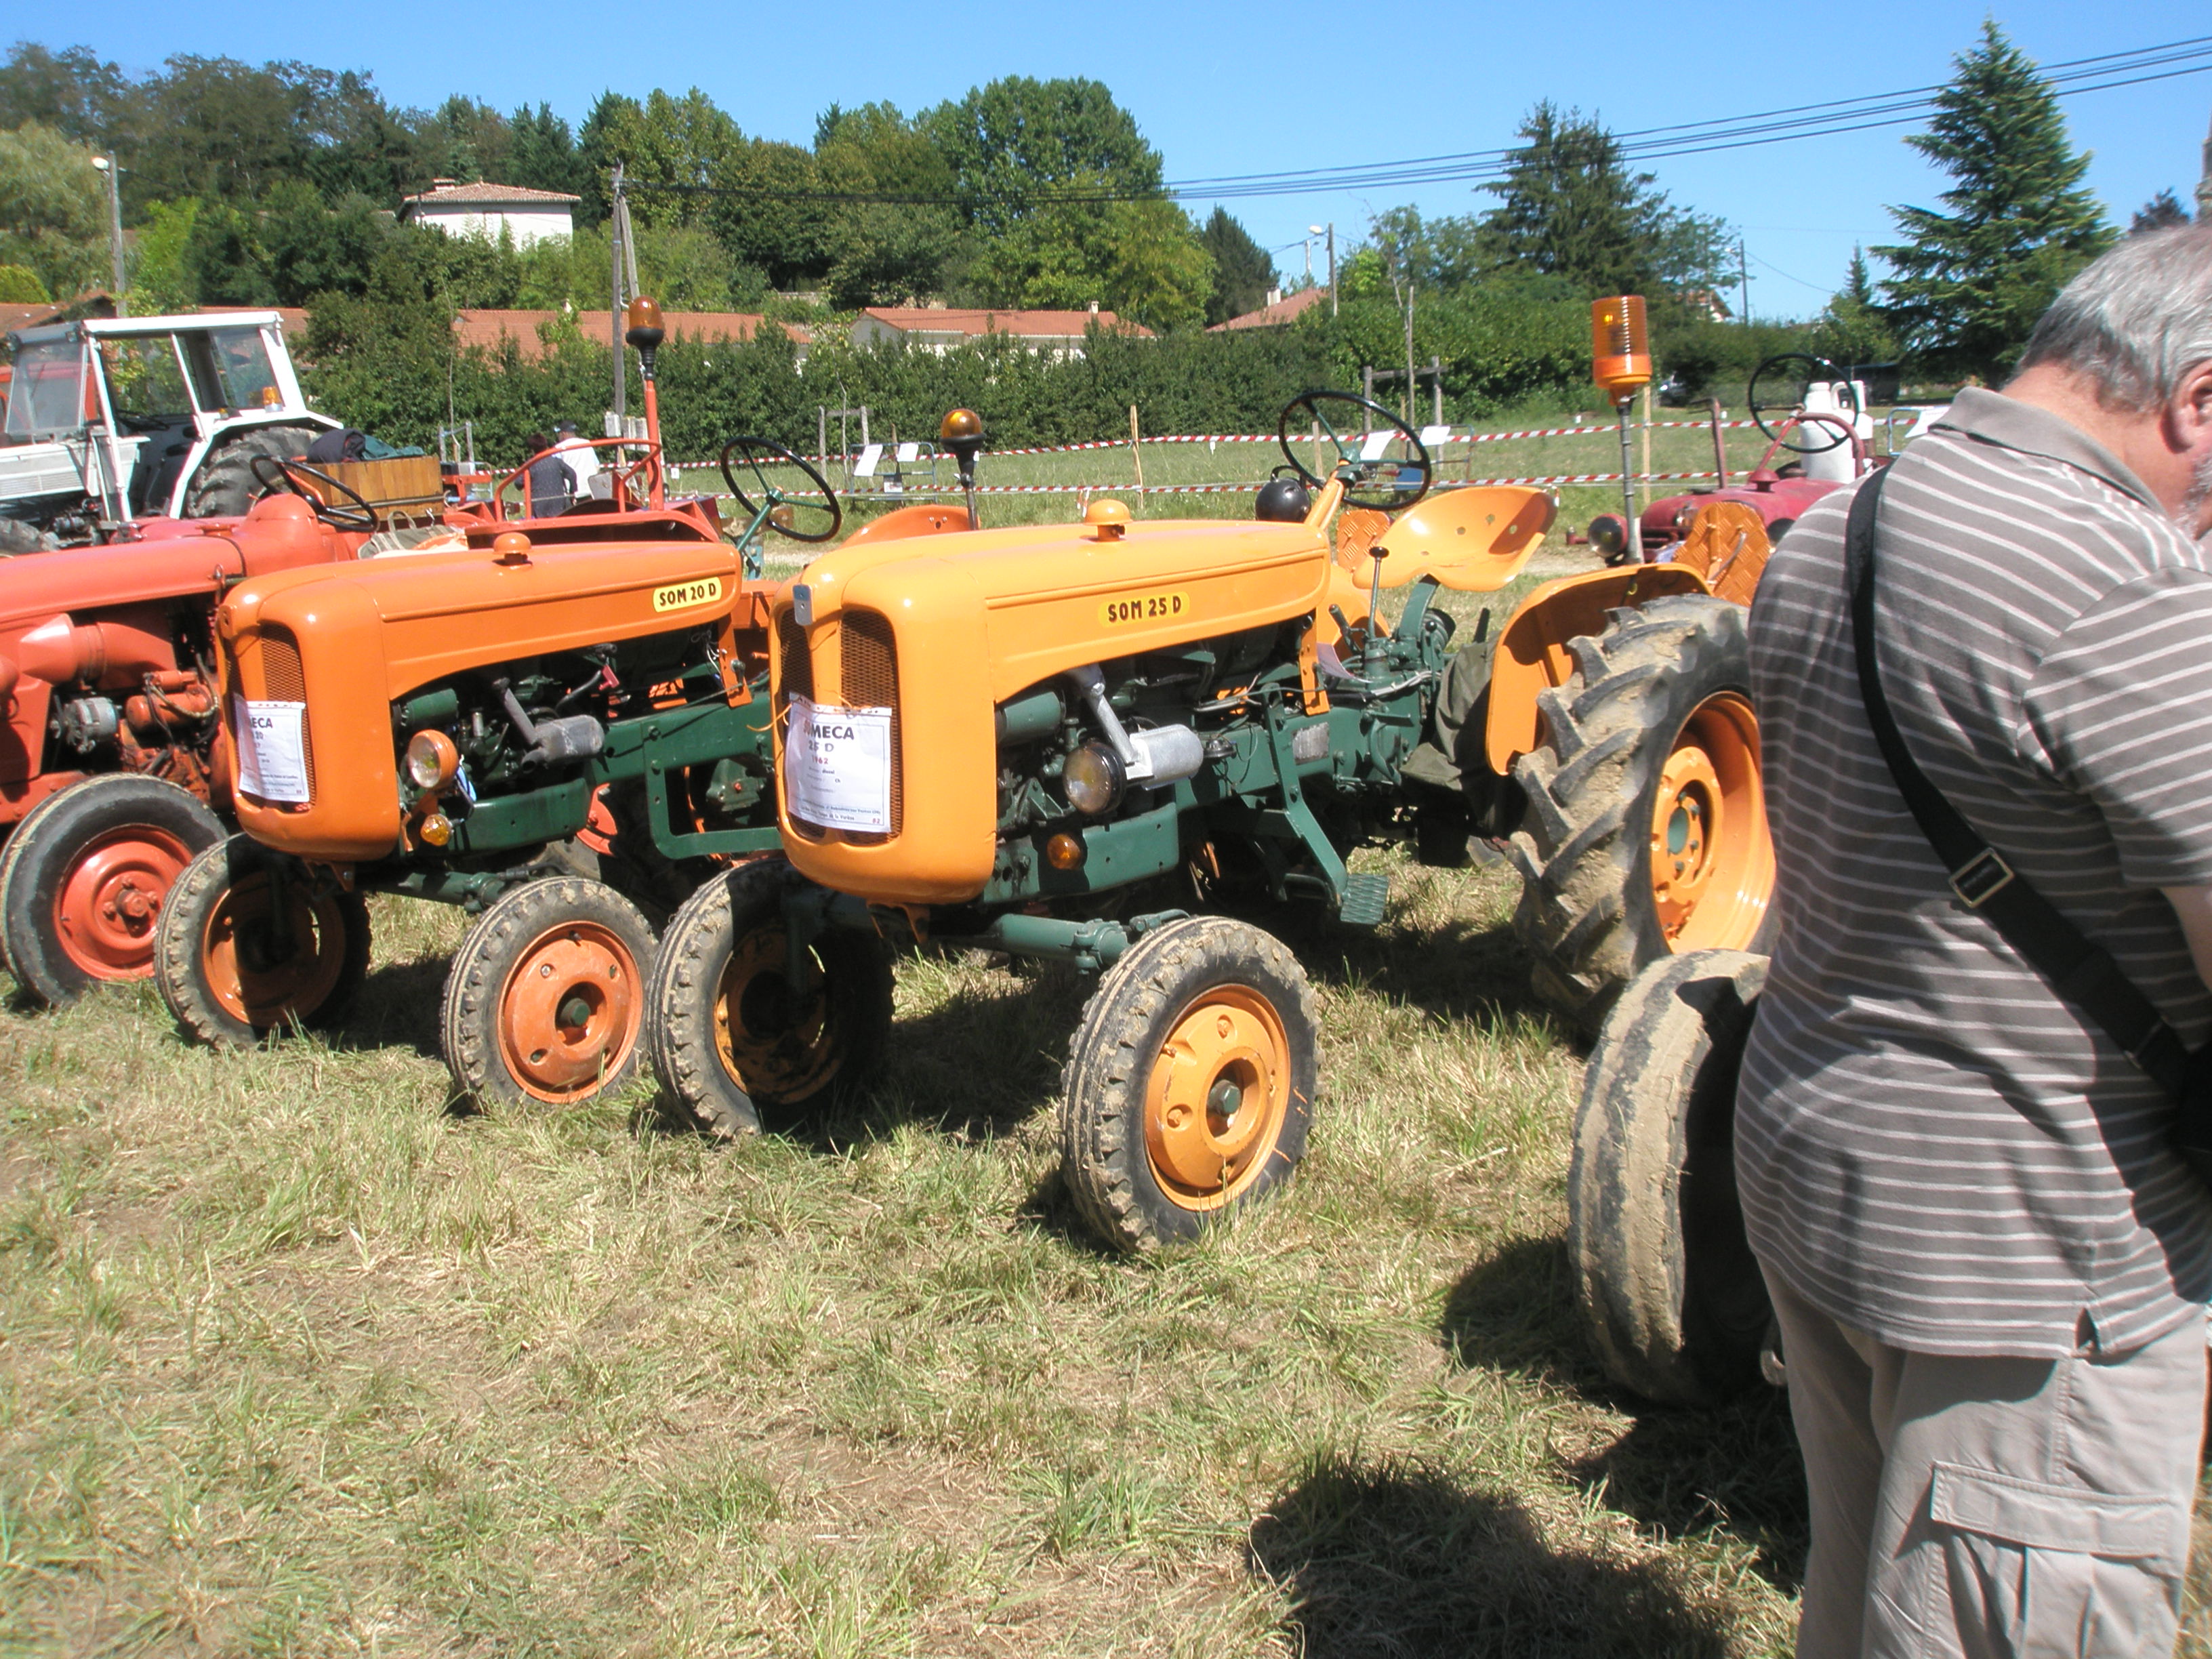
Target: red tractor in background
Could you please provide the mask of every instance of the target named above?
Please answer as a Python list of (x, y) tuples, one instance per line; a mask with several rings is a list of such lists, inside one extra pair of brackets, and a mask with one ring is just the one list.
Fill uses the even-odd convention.
[[(1638, 515), (1640, 547), (1646, 562), (1666, 559), (1684, 539), (1698, 512), (1717, 502), (1736, 502), (1758, 519), (1771, 545), (1815, 501), (1882, 463), (1869, 453), (1860, 386), (1831, 362), (1792, 352), (1765, 359), (1754, 372), (1747, 393), (1750, 415), (1769, 445), (1741, 483), (1722, 483), (1653, 501)], [(1621, 514), (1609, 513), (1594, 518), (1585, 534), (1610, 565), (1626, 562), (1632, 556)], [(1923, 411), (1920, 425), (1934, 416)]]

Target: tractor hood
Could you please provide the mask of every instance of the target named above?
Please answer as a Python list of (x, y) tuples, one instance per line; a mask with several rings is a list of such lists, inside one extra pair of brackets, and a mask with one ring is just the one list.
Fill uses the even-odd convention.
[(1115, 501), (1095, 502), (1090, 522), (955, 532), (839, 549), (810, 564), (791, 592), (806, 626), (828, 622), (848, 606), (882, 613), (901, 629), (939, 616), (981, 614), (991, 699), (1002, 700), (1071, 667), (1277, 623), (1325, 604), (1331, 553), (1318, 532), (1300, 524), (1203, 520), (1131, 521)]

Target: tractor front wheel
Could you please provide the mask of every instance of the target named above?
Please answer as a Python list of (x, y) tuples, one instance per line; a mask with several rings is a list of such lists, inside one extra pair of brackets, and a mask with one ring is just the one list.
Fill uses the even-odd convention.
[(18, 826), (0, 863), (0, 931), (4, 931), (6, 960), (23, 992), (50, 1006), (66, 1004), (101, 981), (145, 978), (154, 972), (157, 921), (173, 884), (195, 856), (222, 838), (222, 826), (203, 801), (173, 783), (135, 774), (107, 774), (88, 778), (47, 798)]
[(629, 1084), (640, 1070), (647, 969), (655, 945), (650, 927), (637, 908), (603, 882), (558, 876), (515, 887), (490, 905), (471, 929), (448, 969), (441, 1029), (444, 1054), (458, 1090), (480, 1103), (514, 1106), (575, 1104)]
[(1733, 1127), (1737, 1073), (1768, 966), (1765, 957), (1717, 950), (1677, 956), (1644, 970), (1616, 1001), (1587, 1065), (1568, 1182), (1568, 1247), (1583, 1316), (1610, 1378), (1654, 1401), (1692, 1406), (1719, 1404), (1757, 1382), (1771, 1315), (1764, 1281), (1746, 1239), (1734, 1173)]
[(1543, 746), (1516, 761), (1513, 773), (1526, 798), (1522, 826), (1510, 850), (1523, 883), (1515, 928), (1532, 957), (1532, 979), (1545, 999), (1594, 1034), (1624, 985), (1644, 966), (1672, 954), (1699, 949), (1764, 950), (1769, 939), (1774, 854), (1765, 817), (1756, 721), (1750, 704), (1746, 611), (1740, 605), (1702, 595), (1674, 595), (1613, 612), (1603, 632), (1571, 642), (1577, 666), (1565, 684), (1539, 695)]
[(760, 1132), (762, 1108), (801, 1107), (855, 1085), (874, 1069), (888, 1042), (892, 1016), (892, 974), (888, 951), (876, 934), (836, 927), (823, 932), (794, 962), (785, 917), (786, 896), (805, 884), (781, 858), (750, 861), (710, 881), (687, 901), (669, 924), (656, 963), (649, 998), (652, 1061), (660, 1083), (701, 1127), (729, 1139)]
[(327, 1029), (343, 1018), (367, 975), (371, 926), (362, 895), (319, 882), (310, 871), (240, 834), (210, 848), (185, 868), (163, 908), (156, 940), (155, 978), (165, 1003), (185, 1033), (210, 1045), (243, 1048), (289, 1025)]
[(1317, 1078), (1318, 1047), (1311, 996), (1304, 971), (1282, 942), (1247, 923), (1212, 915), (1175, 922), (1142, 938), (1106, 975), (1086, 1007), (1064, 1072), (1060, 1124), (1064, 1178), (1078, 1211), (1102, 1241), (1133, 1252), (1194, 1237), (1209, 1220), (1271, 1191), (1285, 1181), (1304, 1156)]

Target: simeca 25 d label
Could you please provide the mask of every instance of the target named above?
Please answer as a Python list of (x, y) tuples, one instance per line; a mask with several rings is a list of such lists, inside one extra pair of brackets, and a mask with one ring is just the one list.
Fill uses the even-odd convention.
[(709, 577), (689, 582), (657, 588), (653, 596), (653, 610), (658, 613), (715, 602), (722, 597), (722, 582), (719, 577)]
[(1103, 602), (1100, 615), (1103, 624), (1117, 626), (1176, 620), (1193, 613), (1188, 594), (1180, 592), (1163, 592), (1118, 597)]

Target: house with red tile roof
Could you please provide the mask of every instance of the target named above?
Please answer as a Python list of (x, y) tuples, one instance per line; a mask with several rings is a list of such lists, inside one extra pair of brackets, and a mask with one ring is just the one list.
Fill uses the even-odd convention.
[(504, 232), (519, 252), (546, 240), (568, 239), (573, 234), (573, 210), (580, 198), (574, 195), (480, 181), (462, 183), (449, 179), (436, 179), (428, 191), (404, 198), (398, 210), (399, 219), (441, 228), (455, 236), (477, 236), (497, 241)]
[(1014, 308), (957, 308), (939, 307), (885, 307), (864, 308), (852, 325), (854, 343), (865, 346), (885, 341), (901, 341), (941, 355), (951, 347), (995, 334), (1006, 336), (1035, 352), (1081, 358), (1087, 331), (1093, 325), (1142, 337), (1152, 337), (1152, 331), (1094, 306), (1085, 310), (1028, 310)]
[(1234, 331), (1256, 328), (1284, 327), (1328, 297), (1327, 288), (1316, 286), (1285, 296), (1278, 295), (1271, 297), (1269, 303), (1257, 310), (1236, 316), (1211, 326), (1207, 331)]

